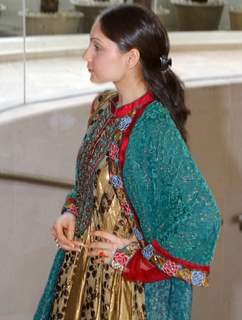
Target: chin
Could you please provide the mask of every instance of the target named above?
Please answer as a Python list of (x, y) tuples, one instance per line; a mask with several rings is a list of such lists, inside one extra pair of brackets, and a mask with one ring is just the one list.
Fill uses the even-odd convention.
[(91, 82), (97, 84), (101, 84), (109, 82), (108, 80), (104, 80), (91, 77), (90, 80)]

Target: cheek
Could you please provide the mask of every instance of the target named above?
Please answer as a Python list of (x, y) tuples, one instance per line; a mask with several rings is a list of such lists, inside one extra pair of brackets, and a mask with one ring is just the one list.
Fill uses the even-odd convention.
[(108, 81), (118, 81), (123, 75), (125, 71), (125, 66), (122, 60), (118, 57), (108, 56), (110, 57), (104, 57), (99, 59), (95, 61), (95, 68), (100, 75)]

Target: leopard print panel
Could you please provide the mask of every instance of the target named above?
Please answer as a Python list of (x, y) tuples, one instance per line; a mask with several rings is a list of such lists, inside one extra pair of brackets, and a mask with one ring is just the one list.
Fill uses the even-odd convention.
[[(83, 248), (80, 253), (66, 252), (65, 258), (61, 270), (56, 289), (56, 295), (50, 320), (64, 319), (65, 320), (146, 320), (146, 316), (144, 294), (144, 285), (140, 282), (131, 282), (124, 279), (120, 271), (112, 269), (111, 265), (105, 264), (99, 264), (95, 263), (95, 258), (87, 256)], [(97, 176), (94, 187), (94, 211), (92, 217), (91, 223), (80, 239), (85, 242), (96, 240), (91, 237), (90, 232), (94, 230), (104, 230), (112, 233), (120, 237), (131, 238), (133, 234), (126, 217), (122, 214), (119, 203), (112, 186), (109, 181), (109, 173), (106, 158), (100, 163), (97, 173)]]

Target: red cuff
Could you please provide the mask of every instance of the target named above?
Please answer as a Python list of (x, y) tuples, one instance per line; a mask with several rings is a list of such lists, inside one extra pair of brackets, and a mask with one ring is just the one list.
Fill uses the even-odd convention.
[(141, 252), (140, 248), (130, 260), (126, 266), (123, 272), (123, 276), (126, 280), (133, 281), (140, 281), (145, 283), (148, 282), (152, 282), (165, 280), (170, 278), (172, 278), (160, 270), (146, 259), (144, 257)]
[(157, 240), (153, 240), (152, 243), (153, 246), (155, 250), (155, 252), (168, 259), (176, 263), (181, 265), (186, 268), (193, 270), (201, 271), (204, 272), (209, 273), (210, 271), (210, 266), (208, 265), (204, 265), (196, 264), (192, 262), (187, 261), (173, 256), (167, 251), (162, 247), (159, 244)]
[[(165, 267), (164, 272), (152, 263), (145, 258), (142, 253), (140, 248), (133, 256), (125, 267), (123, 273), (124, 278), (131, 281), (152, 282), (165, 280), (171, 278), (172, 276), (176, 276), (186, 281), (195, 283), (196, 279), (193, 281), (193, 277), (196, 273), (193, 275), (192, 271), (198, 271), (203, 272), (205, 275), (209, 273), (210, 267), (206, 265), (195, 264), (191, 262), (172, 256), (169, 252), (162, 248), (156, 240), (152, 240), (152, 245), (156, 253), (168, 261), (163, 265), (164, 269)], [(190, 275), (186, 275), (187, 271), (182, 273), (176, 272), (182, 267), (186, 270), (190, 270)], [(179, 266), (177, 270), (174, 267), (174, 263)]]

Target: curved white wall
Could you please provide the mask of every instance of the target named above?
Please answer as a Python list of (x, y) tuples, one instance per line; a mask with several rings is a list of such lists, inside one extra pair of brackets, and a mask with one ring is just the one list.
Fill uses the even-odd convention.
[[(241, 125), (242, 113), (241, 103), (242, 99), (242, 83), (186, 89), (187, 105), (193, 111), (188, 123), (191, 151), (200, 169), (208, 181), (215, 195), (223, 214), (224, 225), (212, 271), (210, 289), (195, 289), (194, 320), (210, 319), (231, 320), (241, 320), (242, 273), (240, 260), (237, 252), (241, 252), (242, 236), (237, 225), (231, 222), (234, 215), (242, 210), (241, 198), (242, 190), (242, 154), (241, 143), (242, 129)], [(0, 240), (1, 248), (0, 281), (1, 285), (0, 298), (0, 320), (31, 320), (35, 309), (44, 286), (56, 248), (48, 230), (59, 213), (68, 190), (0, 179), (1, 215)], [(3, 113), (0, 122), (0, 158), (1, 170), (22, 172), (72, 180), (74, 179), (75, 158), (85, 130), (91, 101), (95, 95), (88, 95), (79, 100), (32, 105)], [(232, 273), (230, 267), (231, 263), (233, 267)]]

